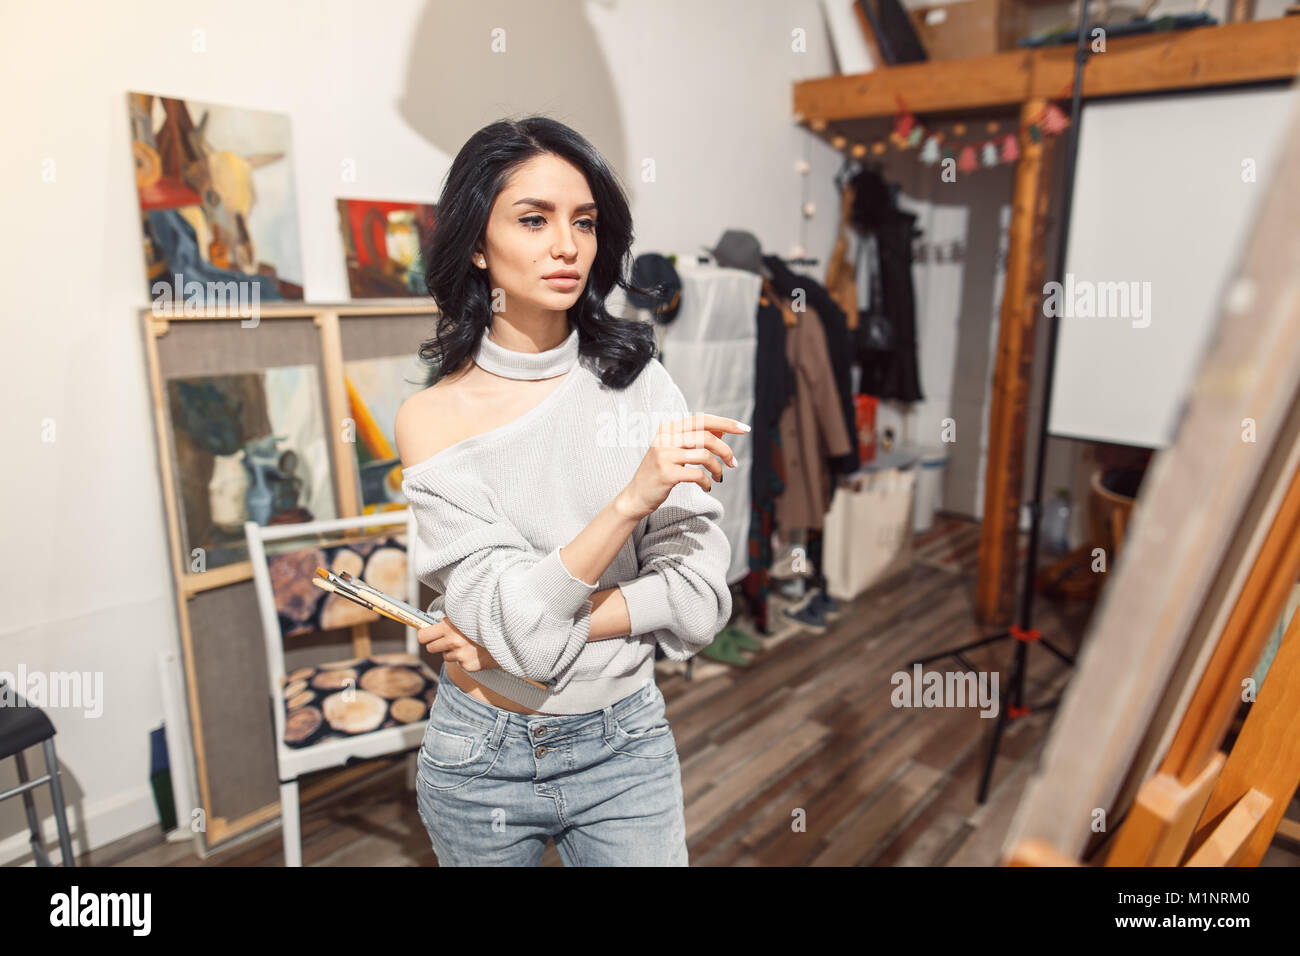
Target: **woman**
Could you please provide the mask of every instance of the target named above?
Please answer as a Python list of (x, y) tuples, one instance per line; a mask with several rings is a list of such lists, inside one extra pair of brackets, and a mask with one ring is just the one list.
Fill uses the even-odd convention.
[(717, 524), (723, 509), (707, 492), (737, 462), (721, 436), (749, 427), (717, 415), (689, 415), (683, 396), (656, 358), (651, 325), (608, 316), (603, 303), (616, 285), (627, 288), (632, 232), (627, 199), (604, 159), (582, 136), (557, 121), (536, 117), (487, 125), (464, 144), (447, 175), (425, 261), (427, 286), (442, 315), (420, 354), (432, 366), (431, 385), (403, 403), (394, 426), (408, 497), (421, 537), (415, 556), (419, 578), (439, 593), (446, 618), (418, 635), (445, 662), (419, 758), (416, 802), (441, 865), (539, 865), (549, 837), (567, 865), (687, 865), (680, 765), (653, 669), (656, 643), (670, 659), (684, 661), (705, 647), (730, 618), (729, 544)]

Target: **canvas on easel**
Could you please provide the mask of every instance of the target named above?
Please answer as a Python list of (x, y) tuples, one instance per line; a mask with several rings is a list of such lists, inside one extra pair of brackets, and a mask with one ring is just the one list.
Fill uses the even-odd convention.
[[(432, 330), (438, 311), (431, 302), (340, 304), (264, 303), (254, 330), (237, 311), (160, 312), (152, 307), (141, 312), (154, 415), (161, 492), (169, 538), (180, 648), (195, 778), (193, 791), (204, 825), (195, 833), (201, 855), (257, 829), (277, 825), (281, 807), (274, 740), (266, 733), (267, 658), (247, 549), (209, 535), (214, 515), (227, 523), (236, 511), (266, 518), (263, 527), (319, 519), (323, 513), (345, 518), (365, 514), (357, 445), (357, 403), (350, 402), (345, 363), (397, 356), (404, 366), (397, 383), (380, 383), (365, 402), (374, 427), (387, 414), (384, 394), (422, 386), (415, 351)], [(319, 661), (405, 652), (406, 629), (388, 620), (360, 621), (344, 614), (332, 617), (313, 640), (326, 644), (291, 648), (285, 662), (294, 669)], [(249, 489), (212, 488), (213, 463), (219, 455), (240, 456), (250, 441), (262, 436), (284, 435), (299, 461), (267, 458), (283, 477), (267, 511)], [(374, 772), (379, 765), (370, 762), (332, 771), (304, 786), (302, 798), (307, 801)], [(368, 440), (378, 442), (385, 426), (379, 423)], [(266, 383), (283, 373), (288, 387)]]

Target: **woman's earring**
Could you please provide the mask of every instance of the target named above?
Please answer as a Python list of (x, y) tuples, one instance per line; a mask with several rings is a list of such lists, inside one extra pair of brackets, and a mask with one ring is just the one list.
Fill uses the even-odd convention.
[(485, 262), (484, 258), (481, 254), (476, 257), (476, 261), (479, 266), (484, 266)]

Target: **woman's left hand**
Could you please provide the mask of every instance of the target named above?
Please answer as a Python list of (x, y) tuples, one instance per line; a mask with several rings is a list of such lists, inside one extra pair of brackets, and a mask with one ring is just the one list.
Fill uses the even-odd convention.
[(470, 672), (499, 667), (500, 666), (487, 650), (472, 642), (450, 622), (449, 618), (444, 617), (442, 621), (437, 624), (422, 628), (417, 632), (417, 639), (426, 646), (430, 653), (442, 653), (444, 661), (453, 661), (460, 665), (463, 670)]

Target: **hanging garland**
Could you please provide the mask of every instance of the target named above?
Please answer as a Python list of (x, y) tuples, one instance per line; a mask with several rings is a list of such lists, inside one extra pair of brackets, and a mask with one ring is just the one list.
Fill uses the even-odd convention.
[[(1015, 131), (978, 140), (944, 143), (945, 133), (928, 127), (906, 108), (901, 95), (895, 95), (898, 106), (894, 128), (887, 138), (900, 150), (922, 147), (918, 158), (927, 165), (955, 158), (958, 170), (966, 174), (976, 169), (1016, 162), (1020, 155), (1018, 139)], [(1045, 135), (1057, 136), (1070, 126), (1070, 120), (1056, 102), (1049, 99), (1038, 117), (1029, 125), (1028, 134), (1032, 143), (1040, 143)], [(796, 171), (806, 178), (812, 166), (807, 158), (796, 161)], [(816, 212), (815, 203), (804, 201), (802, 211), (804, 220), (812, 219)], [(842, 150), (848, 143), (843, 135), (835, 135), (830, 142), (835, 150)], [(868, 147), (859, 141), (849, 150), (854, 157), (864, 156)], [(804, 254), (804, 245), (800, 243), (791, 247), (790, 256), (799, 260)], [(812, 119), (809, 126), (818, 133), (826, 128), (827, 120)], [(884, 153), (888, 147), (884, 141), (877, 141), (870, 149), (877, 156)], [(1056, 100), (1073, 97), (1073, 77)], [(986, 129), (989, 134), (998, 134), (1000, 123), (989, 120)], [(958, 122), (953, 127), (954, 136), (963, 136), (966, 130), (965, 124)], [(960, 250), (954, 248), (951, 261), (959, 261)], [(936, 261), (944, 262), (942, 250), (936, 250)], [(805, 122), (803, 114), (795, 114), (796, 122)]]
[[(980, 167), (988, 167), (1015, 162), (1020, 156), (1018, 137), (1014, 131), (977, 140), (957, 141), (948, 140), (944, 132), (928, 126), (908, 110), (901, 96), (896, 97), (899, 106), (889, 140), (899, 150), (920, 148), (918, 159), (927, 165), (933, 165), (942, 161), (955, 160), (958, 171), (969, 173)], [(1028, 127), (1028, 135), (1033, 143), (1041, 142), (1045, 135), (1057, 136), (1067, 128), (1071, 122), (1055, 101), (1048, 101), (1040, 114)], [(966, 125), (960, 122), (953, 125), (952, 135), (959, 138), (966, 133)], [(872, 146), (873, 154), (881, 155), (888, 148), (882, 140)], [(988, 134), (997, 134), (1001, 124), (991, 120), (986, 127)], [(1063, 96), (1072, 96), (1073, 79)]]

